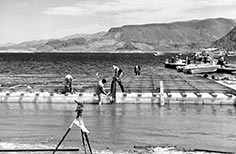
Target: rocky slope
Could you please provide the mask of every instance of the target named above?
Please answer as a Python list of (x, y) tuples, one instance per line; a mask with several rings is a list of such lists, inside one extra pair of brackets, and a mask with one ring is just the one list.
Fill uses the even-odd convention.
[(212, 46), (212, 47), (216, 47), (221, 49), (224, 50), (231, 51), (235, 51), (236, 49), (236, 27), (234, 27), (231, 31), (221, 38), (213, 43)]
[(213, 42), (228, 33), (236, 24), (234, 20), (230, 19), (220, 18), (215, 19), (195, 20), (180, 22), (167, 23), (157, 24), (135, 25), (128, 25), (120, 27), (112, 28), (107, 32), (103, 32), (95, 34), (89, 35), (80, 35), (78, 34), (58, 39), (25, 42), (18, 44), (10, 46), (0, 48), (2, 50), (14, 50), (45, 51), (111, 51), (118, 52), (126, 50), (136, 51), (139, 50), (145, 51), (164, 50), (168, 51), (175, 50), (197, 50), (200, 48), (209, 46)]

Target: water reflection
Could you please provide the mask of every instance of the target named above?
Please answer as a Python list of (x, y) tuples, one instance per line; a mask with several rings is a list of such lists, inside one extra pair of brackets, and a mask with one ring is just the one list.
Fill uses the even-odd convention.
[(165, 115), (165, 108), (164, 107), (160, 107), (159, 109), (160, 111), (160, 115), (159, 113), (160, 117), (164, 117)]
[(203, 109), (204, 109), (204, 105), (202, 104), (195, 104), (194, 107), (196, 110), (196, 114), (199, 115), (200, 115)]
[[(86, 104), (86, 106), (88, 105), (91, 107), (84, 109), (92, 110), (94, 114), (95, 113), (96, 113), (96, 117), (103, 116), (108, 114), (110, 117), (122, 119), (126, 114), (130, 112), (130, 106), (132, 106), (132, 111), (134, 111), (136, 116), (152, 115), (156, 115), (158, 112), (160, 116), (170, 115), (177, 111), (176, 110), (180, 109), (180, 113), (184, 115), (189, 114), (188, 111), (190, 111), (194, 110), (197, 115), (199, 115), (203, 114), (203, 110), (205, 112), (209, 112), (213, 115), (216, 116), (218, 111), (224, 110), (228, 115), (232, 116), (236, 114), (236, 106), (218, 105), (214, 105), (192, 104), (188, 104), (180, 103), (175, 105), (173, 104), (165, 104), (165, 106), (161, 106), (160, 104), (128, 104), (130, 105), (124, 104), (118, 104), (104, 105), (102, 106)], [(52, 113), (57, 111), (60, 110), (63, 112), (62, 115), (67, 115), (71, 116), (74, 111), (76, 105), (72, 104), (55, 104), (49, 103), (43, 104), (31, 103), (27, 104), (21, 103), (1, 103), (2, 109), (3, 110), (7, 113), (12, 110), (12, 109), (17, 110), (20, 112), (25, 112), (26, 108), (30, 110), (31, 109), (33, 110), (35, 114), (37, 114), (44, 110), (49, 113)], [(18, 106), (18, 109), (15, 108)]]
[(227, 113), (228, 115), (233, 116), (233, 114), (232, 109), (227, 109)]
[(212, 115), (216, 115), (217, 111), (216, 113), (216, 109), (214, 105), (211, 105), (212, 113)]
[(20, 114), (23, 115), (24, 113), (24, 107), (23, 103), (18, 103), (17, 106), (18, 104)]
[(47, 103), (46, 106), (47, 104), (47, 108), (51, 113), (53, 111), (52, 104), (53, 103)]
[(71, 122), (73, 118), (74, 120), (74, 116), (70, 110), (65, 109), (65, 111), (64, 109), (62, 114), (63, 116), (63, 124), (68, 125), (68, 123), (70, 120)]
[(137, 104), (135, 105), (136, 109), (136, 113), (140, 116), (141, 116), (141, 110), (142, 112), (141, 108), (141, 104)]
[(170, 104), (166, 104), (165, 106), (166, 110), (171, 110), (171, 108)]
[(186, 107), (184, 103), (180, 103), (179, 106), (183, 115), (187, 114), (186, 113)]
[(233, 106), (234, 110), (235, 115), (236, 113), (236, 105)]
[[(232, 147), (236, 144), (236, 140), (229, 139), (224, 136), (235, 136), (236, 122), (232, 116), (235, 116), (236, 107), (234, 106), (206, 105), (198, 104), (180, 104), (166, 104), (164, 107), (157, 104), (116, 104), (102, 105), (102, 106), (86, 104), (84, 110), (83, 114), (85, 125), (91, 132), (91, 141), (93, 146), (103, 146), (105, 145), (109, 147), (122, 146), (132, 143), (147, 144), (151, 145), (160, 143), (173, 144), (187, 144), (193, 146), (206, 144), (211, 147), (222, 145), (224, 143), (228, 143), (223, 145)], [(49, 136), (53, 134), (55, 140), (59, 140), (63, 131), (68, 127), (75, 117), (74, 104), (38, 104), (0, 103), (0, 123), (2, 124), (9, 120), (15, 127), (8, 129), (3, 125), (0, 126), (1, 131), (0, 136), (7, 136), (3, 134), (13, 134), (19, 137), (28, 131), (31, 132), (35, 132), (32, 140), (43, 140), (43, 136)], [(70, 144), (77, 145), (75, 137), (71, 139), (69, 137), (68, 142), (74, 142)], [(22, 126), (25, 117), (27, 120), (27, 128)], [(22, 131), (22, 134), (17, 133)]]
[(123, 115), (119, 113), (119, 112), (123, 109), (119, 107), (122, 107), (117, 105), (112, 105), (111, 108), (110, 113), (111, 117), (109, 121), (111, 128), (109, 131), (109, 136), (110, 136), (112, 140), (112, 144), (118, 144), (116, 143), (122, 140), (122, 130), (120, 126), (123, 126), (123, 122), (122, 117), (124, 115), (124, 111), (123, 110)]
[(8, 103), (0, 103), (1, 104), (3, 104), (3, 107), (0, 107), (0, 108), (4, 108), (3, 109), (6, 114), (9, 114), (10, 110), (10, 107)]
[(23, 103), (18, 103), (20, 110), (21, 112), (24, 108)]
[(33, 103), (34, 110), (36, 115), (38, 115), (40, 111), (39, 105), (37, 103)]
[(160, 104), (151, 104), (150, 109), (151, 107), (151, 115), (152, 117), (156, 116), (156, 113), (159, 113), (161, 105), (160, 107)]

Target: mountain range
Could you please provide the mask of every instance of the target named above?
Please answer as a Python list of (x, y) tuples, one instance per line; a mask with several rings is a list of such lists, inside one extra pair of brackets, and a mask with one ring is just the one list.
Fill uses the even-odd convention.
[[(159, 51), (194, 51), (198, 50), (202, 48), (213, 46), (223, 46), (224, 42), (230, 42), (224, 38), (226, 34), (230, 37), (230, 40), (234, 41), (234, 48), (236, 35), (232, 34), (236, 32), (236, 21), (232, 19), (220, 18), (208, 18), (210, 19), (184, 21), (168, 23), (159, 23), (139, 25), (127, 25), (120, 27), (115, 27), (111, 28), (106, 32), (101, 32), (94, 34), (78, 34), (67, 36), (62, 38), (45, 40), (40, 40), (24, 42), (18, 44), (3, 46), (0, 47), (0, 50), (22, 50), (38, 52), (64, 51), (87, 52), (91, 51), (102, 52), (112, 51), (114, 52), (135, 51), (133, 52), (142, 51), (148, 52)], [(231, 45), (227, 45), (227, 47), (232, 47)]]

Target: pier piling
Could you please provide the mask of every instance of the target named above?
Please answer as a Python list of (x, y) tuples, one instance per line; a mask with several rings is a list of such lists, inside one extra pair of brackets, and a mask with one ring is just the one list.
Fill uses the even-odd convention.
[(160, 81), (160, 102), (161, 106), (164, 106), (165, 105), (164, 92), (164, 88), (163, 81)]

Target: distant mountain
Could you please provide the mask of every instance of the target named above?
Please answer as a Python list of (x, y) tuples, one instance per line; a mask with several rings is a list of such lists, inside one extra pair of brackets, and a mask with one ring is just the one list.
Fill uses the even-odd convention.
[(181, 22), (177, 22), (165, 24), (158, 24), (136, 25), (132, 25), (115, 28), (111, 28), (108, 32), (107, 36), (114, 39), (119, 42), (131, 42), (134, 46), (138, 43), (143, 43), (148, 46), (155, 49), (164, 50), (192, 49), (204, 47), (210, 45), (214, 41), (225, 35), (228, 32), (236, 25), (235, 21), (230, 19), (218, 18), (216, 19), (196, 20)]
[(101, 52), (106, 51), (111, 51), (118, 52), (126, 50), (132, 51), (135, 50), (149, 51), (160, 50), (197, 50), (203, 47), (210, 46), (213, 42), (222, 37), (229, 32), (232, 28), (236, 26), (236, 23), (233, 19), (218, 18), (214, 19), (196, 20), (168, 23), (153, 24), (139, 25), (126, 25), (121, 27), (111, 28), (108, 32), (104, 32), (93, 34), (77, 34), (58, 39), (25, 42), (18, 44), (0, 48), (2, 50), (19, 50), (40, 51), (44, 52), (51, 51), (99, 51)]
[(67, 36), (62, 38), (62, 40), (64, 40), (76, 38), (81, 38), (92, 39), (96, 39), (101, 37), (105, 35), (107, 33), (105, 32), (97, 32), (99, 33), (91, 34), (76, 34)]
[(224, 50), (231, 51), (236, 51), (236, 27), (234, 27), (231, 31), (221, 38), (213, 43), (212, 46), (212, 47), (216, 47)]
[(15, 45), (12, 43), (8, 43), (4, 44), (0, 44), (0, 47), (5, 47)]

